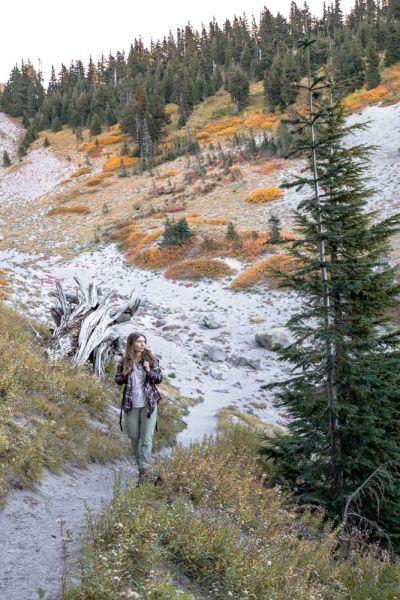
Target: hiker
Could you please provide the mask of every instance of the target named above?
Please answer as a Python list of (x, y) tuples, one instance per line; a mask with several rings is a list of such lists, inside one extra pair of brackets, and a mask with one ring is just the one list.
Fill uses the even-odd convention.
[(118, 363), (115, 380), (118, 385), (125, 384), (121, 406), (120, 425), (122, 432), (122, 413), (125, 412), (125, 422), (127, 433), (131, 440), (133, 453), (139, 467), (139, 482), (142, 482), (148, 472), (152, 449), (152, 442), (157, 420), (157, 408), (161, 395), (156, 385), (162, 382), (162, 373), (157, 358), (147, 347), (147, 341), (146, 336), (139, 332), (135, 332), (128, 335), (125, 353)]

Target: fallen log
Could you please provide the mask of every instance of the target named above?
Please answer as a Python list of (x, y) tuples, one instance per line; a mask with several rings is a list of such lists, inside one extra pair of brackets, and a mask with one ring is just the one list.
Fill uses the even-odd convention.
[(56, 282), (56, 290), (50, 294), (57, 300), (58, 305), (50, 307), (50, 313), (54, 322), (49, 354), (54, 357), (69, 355), (76, 365), (90, 364), (97, 377), (104, 377), (106, 363), (112, 359), (115, 354), (120, 353), (121, 345), (119, 326), (130, 321), (137, 311), (141, 302), (133, 290), (128, 301), (124, 304), (118, 307), (107, 302), (114, 292), (103, 293), (102, 289), (92, 282), (85, 288), (80, 279), (75, 277), (77, 285), (76, 293), (66, 293), (59, 281)]

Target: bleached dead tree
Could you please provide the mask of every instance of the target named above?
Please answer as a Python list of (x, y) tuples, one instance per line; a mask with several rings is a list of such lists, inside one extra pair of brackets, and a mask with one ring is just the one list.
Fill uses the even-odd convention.
[(104, 368), (107, 361), (120, 350), (120, 334), (118, 330), (118, 325), (130, 321), (140, 306), (140, 300), (133, 291), (127, 303), (118, 307), (107, 302), (114, 292), (104, 293), (98, 285), (90, 283), (86, 289), (79, 278), (75, 277), (78, 287), (75, 294), (65, 292), (60, 282), (56, 282), (56, 290), (50, 294), (57, 299), (57, 305), (51, 307), (50, 311), (55, 323), (50, 344), (50, 354), (54, 356), (71, 356), (75, 364), (80, 365), (90, 362), (96, 375), (100, 377), (104, 377)]

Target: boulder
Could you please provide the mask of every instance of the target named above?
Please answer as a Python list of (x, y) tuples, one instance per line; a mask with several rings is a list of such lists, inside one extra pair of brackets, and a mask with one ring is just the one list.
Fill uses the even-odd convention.
[(209, 360), (215, 362), (221, 362), (225, 361), (226, 357), (226, 353), (224, 348), (220, 346), (216, 345), (211, 345), (213, 346), (209, 346), (207, 355)]
[(275, 350), (281, 346), (285, 347), (289, 346), (294, 342), (294, 338), (290, 331), (286, 328), (282, 327), (275, 327), (267, 331), (255, 335), (255, 339), (258, 344), (265, 348), (269, 350)]

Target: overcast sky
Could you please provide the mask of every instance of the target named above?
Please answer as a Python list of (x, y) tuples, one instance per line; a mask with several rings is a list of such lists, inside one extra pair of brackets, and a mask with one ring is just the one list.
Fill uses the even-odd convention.
[[(189, 22), (197, 29), (203, 23), (207, 26), (214, 16), (219, 23), (245, 12), (249, 16), (254, 15), (257, 21), (265, 4), (275, 15), (278, 11), (287, 16), (291, 0), (269, 0), (269, 2), (252, 0), (199, 0), (185, 3), (174, 0), (140, 0), (70, 0), (63, 2), (47, 0), (8, 0), (2, 3), (1, 14), (2, 24), (0, 38), (0, 82), (5, 82), (8, 78), (11, 68), (22, 59), (30, 59), (36, 67), (40, 58), (46, 80), (53, 62), (57, 71), (62, 61), (69, 66), (71, 59), (81, 58), (86, 63), (91, 54), (95, 61), (103, 53), (107, 56), (109, 51), (128, 49), (135, 37), (142, 37), (146, 44), (152, 39), (162, 38), (170, 29), (174, 34), (177, 28)], [(324, 0), (309, 0), (308, 4), (313, 14), (321, 13)], [(353, 0), (341, 0), (344, 12), (354, 4)], [(303, 6), (300, 0), (297, 6)]]

